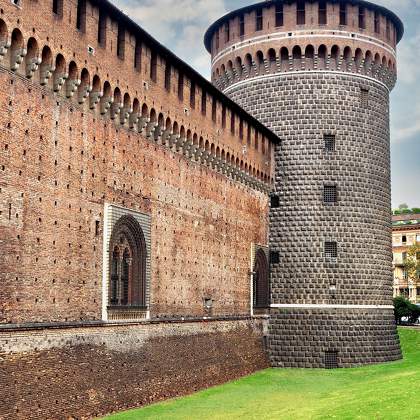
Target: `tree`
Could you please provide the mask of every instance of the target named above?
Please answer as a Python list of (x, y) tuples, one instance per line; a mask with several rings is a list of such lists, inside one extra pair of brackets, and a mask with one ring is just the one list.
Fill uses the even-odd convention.
[(410, 306), (411, 304), (408, 299), (407, 299), (402, 296), (397, 296), (399, 297), (395, 297), (393, 301), (394, 305), (394, 313), (395, 319), (397, 324), (401, 324), (401, 319), (404, 317), (409, 317), (410, 313)]
[(409, 208), (407, 204), (405, 203), (403, 203), (398, 206), (399, 210), (407, 209)]
[(405, 260), (403, 261), (404, 267), (408, 275), (408, 279), (414, 281), (420, 278), (420, 244), (414, 244), (407, 249), (407, 254)]
[(408, 319), (408, 323), (415, 324), (420, 316), (420, 307), (411, 303), (409, 300), (401, 296), (399, 296), (393, 299), (394, 307), (394, 313), (395, 319), (397, 324), (401, 324), (403, 317)]

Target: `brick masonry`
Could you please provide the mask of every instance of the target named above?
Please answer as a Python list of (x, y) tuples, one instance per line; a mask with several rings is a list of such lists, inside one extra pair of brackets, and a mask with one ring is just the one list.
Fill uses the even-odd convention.
[(115, 411), (152, 403), (164, 399), (194, 392), (205, 387), (222, 383), (267, 367), (268, 361), (262, 343), (263, 326), (260, 321), (239, 320), (162, 323), (147, 323), (128, 325), (108, 325), (79, 328), (56, 328), (27, 331), (2, 331), (0, 337), (0, 348), (5, 351), (0, 354), (0, 386), (2, 390), (2, 401), (0, 405), (0, 419), (78, 419), (95, 417)]

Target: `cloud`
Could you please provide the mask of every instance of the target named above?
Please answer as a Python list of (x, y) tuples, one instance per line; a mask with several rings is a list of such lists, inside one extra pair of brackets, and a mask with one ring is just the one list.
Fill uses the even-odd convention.
[(226, 13), (224, 0), (115, 0), (116, 5), (160, 42), (165, 45), (181, 58), (205, 76), (210, 75), (210, 58), (203, 44), (204, 33), (211, 23)]

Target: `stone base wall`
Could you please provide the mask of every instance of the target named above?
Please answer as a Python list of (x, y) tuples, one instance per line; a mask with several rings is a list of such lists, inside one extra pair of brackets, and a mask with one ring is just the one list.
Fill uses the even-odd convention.
[(399, 343), (399, 339), (392, 309), (277, 309), (272, 311), (269, 324), (270, 360), (272, 367), (292, 367), (323, 368), (327, 367), (325, 361), (325, 352), (336, 352), (338, 367), (353, 367), (361, 365), (386, 362), (400, 359), (402, 357)]
[(237, 378), (269, 366), (264, 347), (262, 320), (239, 319), (234, 320), (145, 323), (133, 325), (109, 325), (73, 328), (23, 330), (5, 331), (0, 332), (0, 388), (2, 392), (2, 401), (0, 405), (0, 419), (49, 419), (90, 418), (172, 397), (186, 394)]

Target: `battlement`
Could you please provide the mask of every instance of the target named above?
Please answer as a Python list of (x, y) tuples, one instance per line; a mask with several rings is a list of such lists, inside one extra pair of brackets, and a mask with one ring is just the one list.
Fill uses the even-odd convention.
[(43, 0), (36, 2), (22, 0), (16, 4), (12, 2), (3, 4), (0, 17), (0, 65), (17, 74), (37, 82), (84, 110), (95, 113), (102, 118), (109, 119), (117, 126), (140, 134), (188, 157), (255, 187), (264, 189), (271, 181), (271, 144), (276, 141), (276, 136), (256, 120), (227, 98), (210, 83), (154, 39), (108, 1), (80, 1), (75, 2)]
[(364, 2), (314, 2), (310, 1), (288, 2), (268, 1), (237, 10), (216, 21), (208, 30), (205, 36), (205, 44), (212, 56), (212, 80), (219, 89), (224, 90), (230, 86), (246, 79), (259, 78), (275, 73), (303, 71), (328, 71), (354, 73), (381, 81), (391, 90), (396, 83), (396, 57), (395, 48), (403, 33), (403, 26), (397, 16), (385, 8)]

